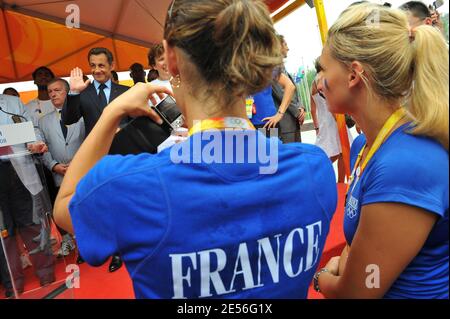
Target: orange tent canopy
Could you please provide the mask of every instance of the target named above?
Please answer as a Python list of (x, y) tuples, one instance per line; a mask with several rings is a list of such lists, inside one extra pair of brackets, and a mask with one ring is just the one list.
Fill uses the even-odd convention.
[[(48, 0), (0, 0), (0, 83), (16, 82), (31, 80), (33, 71), (38, 67), (44, 65), (50, 67), (57, 76), (68, 76), (71, 69), (78, 66), (86, 73), (90, 72), (87, 62), (88, 51), (93, 47), (106, 47), (114, 53), (116, 71), (126, 71), (132, 63), (138, 62), (147, 67), (147, 56), (148, 48), (154, 43), (159, 43), (163, 36), (163, 27), (167, 9), (172, 0), (78, 0), (74, 1)], [(70, 5), (75, 5), (79, 8), (80, 28), (67, 28), (66, 19), (73, 16)], [(282, 6), (288, 0), (266, 0), (271, 12)]]

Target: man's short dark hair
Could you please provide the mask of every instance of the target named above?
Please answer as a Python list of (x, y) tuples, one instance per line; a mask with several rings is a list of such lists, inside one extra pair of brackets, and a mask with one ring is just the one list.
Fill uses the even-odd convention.
[(45, 66), (41, 66), (34, 70), (34, 72), (32, 74), (33, 80), (37, 79), (36, 78), (36, 76), (39, 71), (44, 70), (48, 72), (51, 76), (52, 78), (56, 78), (55, 77), (54, 73), (47, 67)]
[(422, 19), (430, 18), (431, 16), (430, 10), (428, 8), (425, 4), (420, 1), (409, 1), (400, 6), (400, 10), (408, 11), (415, 17)]
[(114, 60), (112, 52), (106, 48), (102, 47), (97, 47), (99, 48), (93, 48), (89, 51), (88, 56), (88, 62), (92, 55), (96, 55), (105, 54), (107, 58), (109, 64), (112, 65)]
[(64, 85), (64, 87), (67, 93), (70, 91), (70, 87), (69, 83), (65, 80), (61, 78), (53, 78), (47, 85), (47, 87), (57, 82), (62, 82)]
[(131, 71), (138, 70), (144, 71), (144, 68), (142, 64), (138, 63), (134, 63), (130, 66), (129, 70)]

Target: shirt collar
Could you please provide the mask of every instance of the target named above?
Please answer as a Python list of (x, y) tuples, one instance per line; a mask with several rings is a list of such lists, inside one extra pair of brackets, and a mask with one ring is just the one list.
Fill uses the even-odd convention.
[[(111, 86), (112, 82), (110, 78), (105, 84), (108, 89), (111, 89)], [(93, 82), (96, 89), (97, 90), (99, 90), (99, 86), (101, 85), (98, 81), (94, 80)]]

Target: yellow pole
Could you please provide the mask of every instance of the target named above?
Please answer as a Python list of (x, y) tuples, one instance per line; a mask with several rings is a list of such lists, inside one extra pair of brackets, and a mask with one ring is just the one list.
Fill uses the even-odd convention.
[[(345, 174), (348, 180), (351, 173), (350, 170), (350, 147), (345, 118), (345, 115), (341, 114), (335, 114), (339, 134), (341, 143), (342, 155), (344, 163), (345, 170)], [(323, 44), (325, 44), (328, 31), (328, 28), (323, 0), (314, 0), (319, 27), (322, 41)]]
[(325, 11), (324, 7), (323, 0), (314, 0), (314, 5), (316, 9), (317, 20), (318, 20), (322, 43), (325, 44), (328, 30), (328, 28)]

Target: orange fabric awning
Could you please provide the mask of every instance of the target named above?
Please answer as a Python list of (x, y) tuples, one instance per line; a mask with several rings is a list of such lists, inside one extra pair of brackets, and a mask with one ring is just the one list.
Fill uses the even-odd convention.
[[(130, 65), (136, 62), (148, 66), (147, 56), (148, 48), (154, 43), (162, 41), (164, 22), (167, 10), (171, 0), (86, 0), (64, 1), (32, 0), (1, 0), (0, 5), (0, 83), (16, 82), (31, 80), (31, 74), (38, 67), (44, 65), (52, 69), (57, 76), (68, 76), (71, 69), (78, 66), (86, 73), (90, 73), (87, 61), (87, 55), (90, 48), (102, 46), (111, 50), (114, 54), (116, 65), (116, 71), (127, 71)], [(66, 10), (69, 4), (78, 6), (80, 14), (80, 29), (65, 27), (66, 19), (72, 12)], [(266, 0), (271, 12), (282, 6), (288, 0)]]
[[(57, 76), (68, 76), (71, 69), (77, 66), (90, 73), (87, 62), (87, 54), (90, 48), (101, 46), (106, 47), (114, 53), (117, 71), (126, 71), (132, 63), (138, 62), (147, 67), (147, 57), (148, 47), (154, 43), (161, 41), (166, 10), (171, 0), (97, 0), (59, 1), (37, 0), (2, 0), (0, 4), (0, 83), (14, 82), (30, 80), (32, 72), (38, 67), (44, 65), (50, 67)], [(80, 28), (68, 28), (65, 23), (67, 17), (73, 12), (65, 10), (70, 3), (78, 6), (80, 14)]]
[(30, 80), (32, 72), (41, 65), (49, 66), (57, 76), (67, 76), (71, 69), (78, 66), (86, 73), (90, 72), (87, 61), (88, 50), (93, 47), (105, 47), (111, 50), (115, 57), (116, 69), (122, 71), (127, 70), (129, 66), (135, 62), (139, 62), (145, 66), (148, 64), (146, 57), (148, 49), (131, 43), (106, 37), (93, 33), (77, 29), (68, 29), (62, 25), (12, 12), (4, 11), (0, 18), (0, 23), (6, 22), (9, 27), (9, 46), (5, 43), (8, 37), (2, 37), (0, 41), (2, 48), (8, 48), (8, 50), (2, 49), (0, 57), (0, 82), (12, 82)]

